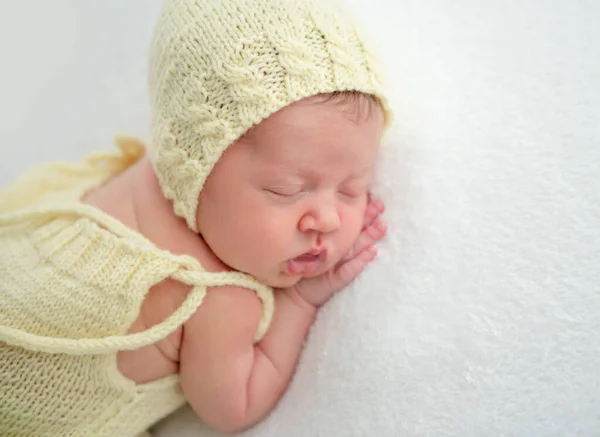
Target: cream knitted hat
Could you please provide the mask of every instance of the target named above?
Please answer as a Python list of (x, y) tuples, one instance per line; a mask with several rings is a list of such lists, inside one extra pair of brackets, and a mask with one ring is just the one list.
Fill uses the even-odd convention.
[(372, 94), (381, 99), (387, 121), (391, 116), (374, 57), (365, 45), (352, 18), (333, 0), (164, 0), (152, 38), (149, 57), (149, 90), (151, 103), (152, 137), (149, 153), (165, 196), (172, 201), (175, 213), (186, 220), (189, 227), (197, 232), (196, 215), (199, 194), (207, 177), (225, 149), (254, 125), (291, 103), (321, 93), (350, 90)]

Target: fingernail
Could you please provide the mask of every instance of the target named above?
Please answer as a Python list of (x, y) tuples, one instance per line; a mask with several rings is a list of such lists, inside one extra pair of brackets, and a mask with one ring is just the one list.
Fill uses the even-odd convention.
[(386, 232), (387, 230), (387, 226), (384, 222), (380, 221), (378, 221), (374, 224), (376, 224), (378, 230), (382, 232)]

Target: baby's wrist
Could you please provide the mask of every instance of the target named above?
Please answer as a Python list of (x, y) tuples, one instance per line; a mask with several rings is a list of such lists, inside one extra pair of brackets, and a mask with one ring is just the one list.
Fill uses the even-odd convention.
[(287, 297), (295, 303), (297, 307), (306, 312), (312, 316), (314, 316), (318, 310), (318, 306), (305, 296), (299, 289), (298, 285), (294, 285), (294, 286), (279, 290), (280, 293), (285, 293)]

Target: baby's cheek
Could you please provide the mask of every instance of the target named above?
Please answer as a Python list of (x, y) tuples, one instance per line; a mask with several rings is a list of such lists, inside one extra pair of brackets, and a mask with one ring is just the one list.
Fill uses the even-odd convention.
[(364, 211), (359, 208), (353, 208), (352, 210), (340, 211), (340, 220), (344, 229), (343, 242), (344, 249), (350, 249), (357, 239), (363, 227), (364, 215)]
[(363, 203), (355, 205), (349, 208), (345, 209), (340, 212), (340, 217), (346, 222), (348, 226), (355, 230), (356, 232), (360, 232), (363, 226), (366, 210), (366, 201), (363, 205)]
[(263, 241), (266, 246), (277, 247), (288, 243), (289, 239), (293, 236), (293, 232), (298, 228), (294, 218), (275, 210), (266, 214), (256, 214), (253, 220), (253, 231), (263, 237)]

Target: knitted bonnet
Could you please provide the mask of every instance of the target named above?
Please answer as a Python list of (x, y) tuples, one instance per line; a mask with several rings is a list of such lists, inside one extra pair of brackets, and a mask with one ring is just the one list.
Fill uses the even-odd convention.
[(198, 198), (207, 177), (225, 149), (254, 125), (291, 103), (317, 94), (338, 91), (358, 91), (377, 96), (381, 100), (387, 122), (391, 116), (374, 56), (366, 47), (353, 20), (335, 0), (164, 0), (151, 40), (149, 58), (149, 89), (151, 110), (152, 136), (149, 152), (164, 195), (172, 201), (175, 213), (186, 220), (189, 227), (197, 232), (196, 215)]

